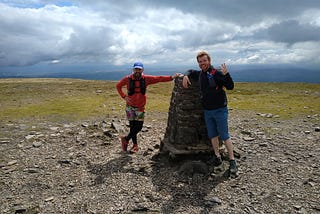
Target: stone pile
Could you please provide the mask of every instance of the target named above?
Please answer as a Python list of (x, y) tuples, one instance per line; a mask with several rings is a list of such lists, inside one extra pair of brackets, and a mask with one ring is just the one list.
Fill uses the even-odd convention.
[(190, 79), (191, 85), (186, 90), (182, 85), (182, 77), (180, 77), (175, 79), (175, 83), (171, 98), (169, 111), (166, 131), (161, 146), (161, 152), (168, 152), (170, 156), (189, 155), (193, 155), (212, 152), (210, 140), (208, 139), (200, 97), (200, 90), (198, 81)]

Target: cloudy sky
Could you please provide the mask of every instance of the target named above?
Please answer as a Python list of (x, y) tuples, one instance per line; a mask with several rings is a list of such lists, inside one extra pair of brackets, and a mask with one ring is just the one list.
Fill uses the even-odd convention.
[(320, 64), (320, 0), (174, 0), (94, 0), (90, 1), (28, 0), (0, 0), (0, 70), (9, 67), (17, 68), (41, 65), (51, 66), (60, 65), (76, 65), (127, 66), (138, 60), (150, 66), (197, 66), (195, 55), (200, 50), (207, 50), (213, 58), (213, 64), (219, 64), (223, 62), (234, 65), (245, 64), (298, 64), (318, 68)]

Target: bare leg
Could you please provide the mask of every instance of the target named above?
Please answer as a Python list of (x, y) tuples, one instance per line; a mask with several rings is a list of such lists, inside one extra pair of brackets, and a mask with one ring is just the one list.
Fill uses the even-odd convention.
[(218, 137), (213, 137), (215, 138), (211, 138), (212, 148), (213, 146), (214, 154), (217, 156), (215, 157), (220, 157), (219, 148), (219, 141)]
[(229, 157), (230, 160), (234, 160), (233, 145), (231, 140), (230, 138), (224, 141), (224, 142), (227, 149), (227, 150)]

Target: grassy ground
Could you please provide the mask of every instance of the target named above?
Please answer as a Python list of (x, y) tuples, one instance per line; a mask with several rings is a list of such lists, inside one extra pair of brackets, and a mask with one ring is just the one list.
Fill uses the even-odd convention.
[(302, 115), (311, 115), (320, 113), (320, 84), (292, 83), (236, 83), (235, 88), (233, 91), (229, 93), (230, 107), (241, 110), (252, 110), (258, 113), (270, 113), (281, 116), (281, 118), (289, 118)]
[[(47, 120), (70, 121), (87, 119), (109, 115), (123, 115), (125, 102), (118, 96), (115, 86), (116, 82), (108, 81), (92, 81), (72, 79), (0, 79), (0, 121), (11, 121), (23, 119), (43, 119)], [(252, 111), (256, 113), (271, 113), (285, 119), (290, 117), (308, 114), (312, 115), (320, 113), (320, 84), (286, 83), (236, 83), (234, 91), (228, 91), (229, 107), (239, 110)], [(170, 100), (173, 86), (173, 82), (161, 83), (149, 86), (147, 92), (148, 100), (146, 108), (147, 112), (168, 112)]]

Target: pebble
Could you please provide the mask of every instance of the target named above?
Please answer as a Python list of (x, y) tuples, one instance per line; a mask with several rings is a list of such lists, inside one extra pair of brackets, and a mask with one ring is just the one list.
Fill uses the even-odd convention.
[(8, 174), (16, 170), (15, 168), (7, 168), (9, 169), (5, 169), (4, 172), (6, 174)]
[(123, 131), (123, 125), (122, 124), (117, 122), (113, 122), (111, 125), (113, 129), (114, 128), (118, 133), (122, 131)]
[(256, 139), (252, 137), (243, 137), (243, 140), (246, 141), (254, 141)]
[(293, 207), (297, 210), (299, 210), (303, 207), (300, 205), (295, 205)]
[(13, 160), (9, 162), (8, 161), (7, 166), (11, 166), (17, 164), (18, 161), (17, 160)]
[(27, 212), (27, 208), (24, 207), (20, 205), (16, 205), (18, 206), (13, 207), (13, 209), (15, 212), (13, 213), (17, 214), (19, 213), (23, 213)]
[(11, 140), (7, 138), (1, 138), (0, 140), (0, 144), (9, 144)]
[(206, 200), (210, 205), (211, 203), (220, 205), (222, 202), (222, 200), (217, 197), (214, 197), (210, 198), (206, 198)]
[(58, 131), (59, 129), (59, 127), (50, 127), (49, 129), (53, 131)]
[[(258, 113), (259, 116), (267, 118), (272, 118), (275, 116), (273, 114), (269, 113)], [(279, 117), (278, 115), (277, 117)]]
[(33, 147), (37, 148), (41, 147), (42, 143), (43, 142), (35, 142), (31, 145), (33, 145)]
[(31, 134), (33, 135), (28, 135), (25, 137), (27, 141), (28, 140), (29, 140), (35, 137), (35, 135)]
[(54, 199), (54, 197), (52, 196), (47, 198), (46, 197), (45, 202), (53, 201)]
[(85, 128), (89, 127), (89, 124), (85, 122), (86, 123), (82, 123), (81, 126)]
[(37, 173), (40, 171), (38, 169), (34, 168), (27, 168), (23, 170), (24, 172), (31, 173)]
[(268, 147), (268, 143), (259, 143), (259, 146), (262, 147)]

